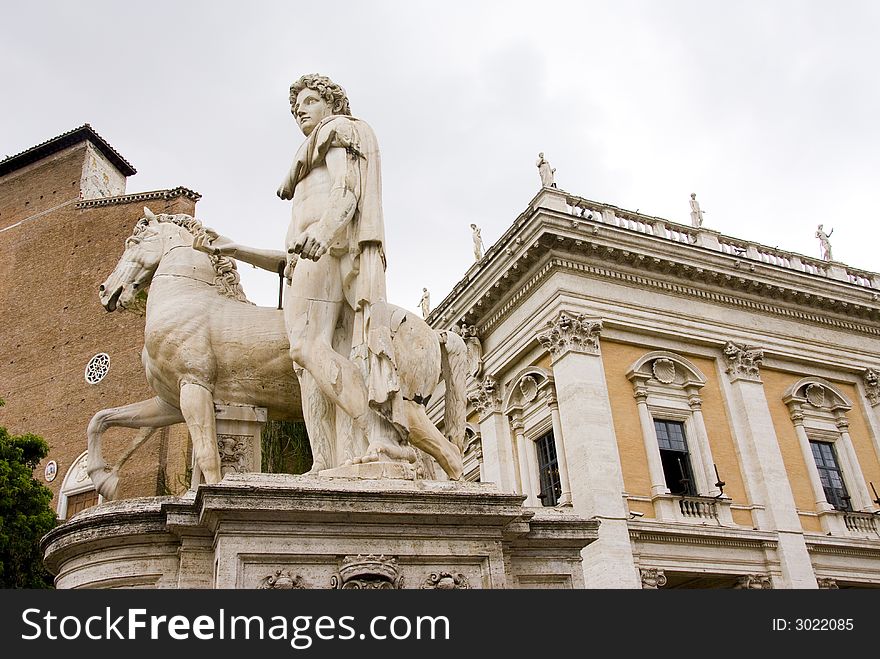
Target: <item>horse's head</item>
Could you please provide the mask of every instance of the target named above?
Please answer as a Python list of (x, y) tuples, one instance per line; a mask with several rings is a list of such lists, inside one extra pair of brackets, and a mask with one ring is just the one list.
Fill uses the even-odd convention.
[(163, 255), (169, 248), (166, 234), (174, 227), (144, 207), (144, 217), (139, 219), (131, 236), (126, 239), (124, 252), (115, 269), (99, 288), (99, 294), (102, 305), (109, 311), (114, 311), (117, 307), (128, 308), (139, 293), (147, 288), (156, 270)]

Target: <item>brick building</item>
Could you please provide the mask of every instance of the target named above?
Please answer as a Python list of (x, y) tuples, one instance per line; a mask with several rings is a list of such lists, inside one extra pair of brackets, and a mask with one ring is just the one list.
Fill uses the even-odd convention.
[[(0, 395), (7, 403), (0, 410), (0, 424), (14, 434), (32, 431), (48, 441), (51, 453), (35, 473), (54, 493), (53, 503), (62, 519), (98, 500), (85, 471), (86, 427), (94, 412), (151, 397), (140, 359), (144, 325), (144, 317), (128, 312), (107, 313), (98, 301), (97, 288), (113, 269), (123, 251), (123, 243), (147, 204), (154, 212), (193, 213), (200, 195), (182, 187), (126, 195), (126, 179), (137, 171), (105, 140), (87, 124), (0, 161), (0, 304), (4, 324), (0, 336)], [(185, 427), (177, 426), (156, 433), (124, 467), (120, 497), (149, 496), (181, 490), (188, 458)], [(106, 435), (105, 456), (111, 462), (123, 452), (137, 431), (112, 428)], [(91, 361), (92, 367), (88, 382), (85, 372)]]

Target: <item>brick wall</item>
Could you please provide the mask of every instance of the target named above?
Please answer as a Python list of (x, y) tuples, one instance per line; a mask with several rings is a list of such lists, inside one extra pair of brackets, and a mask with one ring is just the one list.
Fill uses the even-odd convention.
[[(195, 212), (195, 202), (183, 196), (78, 209), (72, 203), (50, 211), (57, 203), (79, 199), (79, 184), (86, 152), (83, 144), (0, 178), (0, 308), (4, 322), (0, 338), (0, 395), (7, 403), (0, 410), (0, 424), (13, 433), (32, 432), (43, 436), (50, 445), (49, 458), (58, 462), (58, 477), (49, 485), (56, 497), (68, 468), (86, 448), (86, 426), (96, 411), (153, 397), (147, 385), (140, 357), (145, 319), (126, 311), (105, 312), (98, 299), (98, 286), (114, 268), (144, 204), (156, 212)], [(181, 425), (165, 433), (156, 433), (122, 470), (119, 497), (150, 496), (163, 492), (159, 482), (164, 480), (172, 490), (180, 490), (187, 461), (187, 433)], [(110, 461), (122, 454), (137, 431), (114, 428), (105, 434), (104, 455)], [(108, 353), (112, 362), (107, 376), (97, 385), (88, 384), (83, 376), (87, 362), (97, 353)], [(43, 465), (34, 474), (42, 481)], [(162, 464), (167, 474), (159, 473)]]

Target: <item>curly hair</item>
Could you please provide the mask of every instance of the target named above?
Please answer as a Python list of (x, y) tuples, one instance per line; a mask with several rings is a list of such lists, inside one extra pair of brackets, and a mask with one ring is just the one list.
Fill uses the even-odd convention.
[(305, 74), (290, 86), (290, 96), (291, 112), (298, 95), (302, 90), (307, 88), (318, 92), (321, 96), (330, 106), (334, 114), (351, 116), (351, 112), (348, 99), (344, 89), (329, 78), (319, 74)]

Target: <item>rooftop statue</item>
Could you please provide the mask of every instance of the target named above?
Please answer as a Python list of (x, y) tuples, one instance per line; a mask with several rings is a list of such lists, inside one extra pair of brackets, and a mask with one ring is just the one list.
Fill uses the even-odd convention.
[(481, 230), (477, 225), (472, 223), (470, 227), (472, 231), (473, 251), (475, 261), (479, 261), (483, 257), (484, 251), (484, 247), (481, 235)]
[(828, 234), (824, 232), (822, 224), (819, 224), (815, 233), (815, 237), (819, 239), (822, 259), (828, 261), (833, 261), (832, 254), (831, 244), (829, 239), (833, 232), (833, 228)]
[(430, 313), (430, 295), (427, 288), (423, 288), (423, 292), (419, 304), (423, 318), (427, 318)]
[(701, 228), (704, 220), (703, 215), (704, 211), (701, 210), (699, 203), (696, 198), (696, 193), (691, 193), (690, 198), (690, 214), (692, 225), (696, 228)]
[(538, 168), (542, 187), (549, 187), (556, 188), (555, 177), (556, 168), (551, 168), (550, 164), (544, 157), (543, 151), (538, 154), (538, 158), (536, 164)]

